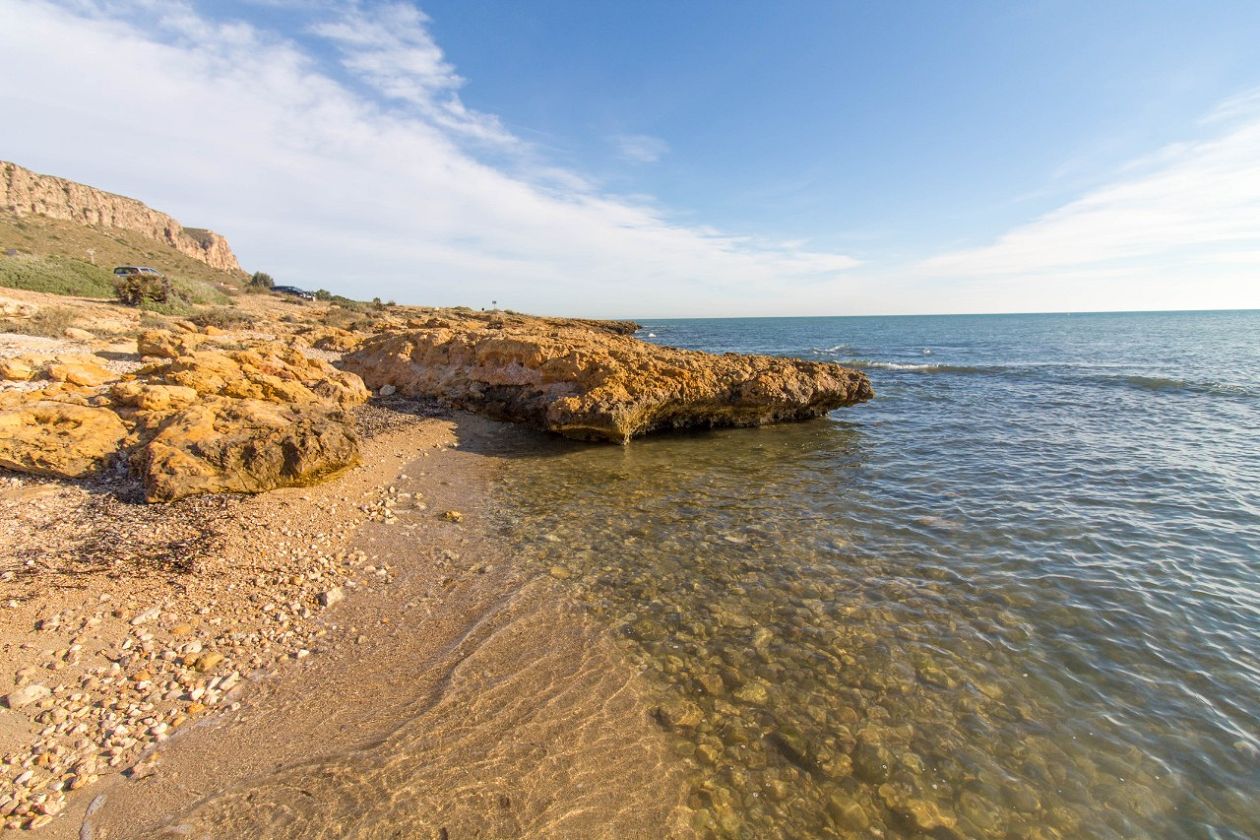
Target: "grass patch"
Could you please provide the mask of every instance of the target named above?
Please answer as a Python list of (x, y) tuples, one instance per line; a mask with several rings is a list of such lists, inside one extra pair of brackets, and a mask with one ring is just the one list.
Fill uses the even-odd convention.
[(114, 294), (111, 272), (78, 259), (54, 256), (44, 257), (16, 256), (0, 256), (0, 286), (38, 292), (96, 298), (111, 298)]
[(71, 326), (77, 317), (77, 313), (73, 308), (60, 306), (47, 306), (41, 308), (36, 314), (27, 318), (0, 319), (0, 331), (21, 334), (56, 338), (63, 337), (65, 330)]
[(186, 304), (197, 305), (224, 305), (230, 302), (230, 296), (214, 286), (203, 281), (182, 277), (178, 275), (168, 275), (171, 282), (173, 295), (176, 299)]
[(193, 307), (187, 303), (176, 298), (165, 301), (144, 300), (139, 305), (139, 309), (146, 312), (175, 317), (183, 317), (188, 315), (193, 311)]

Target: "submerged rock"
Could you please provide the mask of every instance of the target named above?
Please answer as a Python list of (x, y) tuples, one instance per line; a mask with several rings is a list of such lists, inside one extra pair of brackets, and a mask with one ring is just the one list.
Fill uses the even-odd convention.
[(503, 315), (495, 319), (450, 316), (431, 318), (405, 333), (376, 337), (342, 360), (345, 368), (360, 375), (372, 390), (391, 385), (407, 396), (437, 398), (457, 406), (532, 425), (573, 438), (624, 443), (636, 436), (663, 429), (753, 426), (818, 417), (833, 409), (871, 399), (873, 392), (866, 375), (836, 364), (767, 356), (719, 355), (657, 346), (590, 322)]

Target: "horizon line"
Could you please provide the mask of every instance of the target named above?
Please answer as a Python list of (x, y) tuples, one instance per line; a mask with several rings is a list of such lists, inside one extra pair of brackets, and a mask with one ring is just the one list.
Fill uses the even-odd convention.
[[(670, 320), (746, 320), (791, 319), (856, 318), (889, 318), (902, 317), (909, 318), (946, 317), (997, 317), (1021, 315), (1091, 315), (1142, 314), (1191, 314), (1260, 312), (1260, 307), (1234, 307), (1228, 308), (1176, 309), (1061, 310), (1041, 311), (979, 312), (854, 314), (834, 315), (719, 315), (697, 316), (627, 316), (623, 318), (607, 318), (598, 320), (651, 320), (655, 321)], [(551, 316), (556, 317), (583, 317), (579, 316)]]

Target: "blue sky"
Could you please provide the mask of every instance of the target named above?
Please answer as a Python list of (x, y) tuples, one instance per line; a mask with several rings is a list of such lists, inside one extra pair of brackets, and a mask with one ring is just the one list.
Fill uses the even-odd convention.
[[(10, 24), (0, 29), (0, 109), (0, 158), (139, 197), (191, 224), (207, 224), (228, 235), (244, 263), (300, 285), (419, 303), (486, 305), (590, 315), (756, 315), (1260, 307), (1260, 3), (664, 3), (520, 2), (328, 3), (288, 0), (188, 3), (145, 0), (5, 1)], [(102, 58), (123, 42), (154, 59), (141, 67), (102, 67)], [(152, 136), (119, 140), (124, 117), (156, 126)]]

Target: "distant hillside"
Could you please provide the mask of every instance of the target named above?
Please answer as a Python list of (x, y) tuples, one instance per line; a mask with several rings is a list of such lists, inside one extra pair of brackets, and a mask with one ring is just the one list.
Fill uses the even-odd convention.
[(151, 266), (172, 278), (178, 286), (203, 287), (212, 291), (191, 297), (215, 300), (242, 288), (244, 272), (231, 272), (215, 269), (172, 248), (135, 232), (81, 224), (39, 216), (18, 217), (0, 209), (0, 285), (48, 292), (106, 298), (113, 296), (112, 271), (113, 266), (136, 264)]
[(152, 209), (138, 200), (110, 193), (82, 184), (53, 176), (38, 174), (13, 163), (0, 161), (0, 210), (19, 218), (35, 216), (75, 223), (92, 228), (128, 231), (165, 245), (184, 255), (215, 269), (228, 272), (242, 272), (241, 267), (226, 240), (214, 232), (198, 228), (185, 228), (171, 216)]
[(170, 277), (177, 297), (171, 309), (194, 304), (227, 302), (230, 295), (240, 291), (247, 278), (224, 238), (208, 230), (182, 227), (176, 220), (135, 200), (58, 178), (36, 174), (10, 163), (0, 162), (0, 286), (84, 297), (111, 298), (114, 294), (112, 268), (119, 265), (147, 265)]

